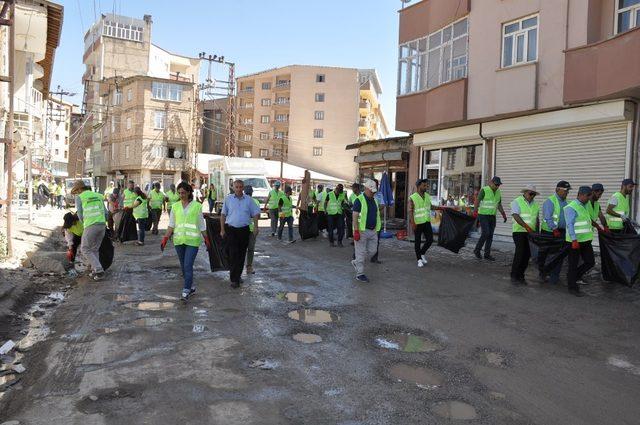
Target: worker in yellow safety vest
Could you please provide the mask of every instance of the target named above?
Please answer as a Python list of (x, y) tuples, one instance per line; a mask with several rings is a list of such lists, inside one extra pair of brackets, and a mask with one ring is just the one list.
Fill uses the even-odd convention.
[[(592, 189), (588, 186), (581, 186), (578, 191), (577, 199), (573, 201), (564, 207), (564, 211), (566, 226), (566, 234), (565, 238), (566, 242), (571, 244), (571, 249), (568, 256), (568, 289), (571, 294), (580, 297), (585, 296), (580, 290), (579, 282), (584, 274), (592, 268), (595, 264), (592, 242), (594, 236), (592, 222), (592, 217), (587, 207), (592, 195)], [(583, 264), (579, 264), (581, 259)]]
[(83, 229), (80, 251), (86, 259), (90, 269), (90, 277), (95, 280), (101, 280), (104, 276), (104, 271), (99, 258), (99, 249), (101, 245), (105, 234), (106, 226), (106, 210), (104, 204), (102, 195), (91, 190), (91, 187), (85, 185), (82, 180), (77, 180), (74, 184), (71, 194), (76, 196), (75, 201), (78, 218), (82, 221)]
[(610, 230), (615, 233), (623, 233), (625, 222), (631, 223), (630, 213), (631, 211), (630, 197), (637, 183), (630, 179), (624, 179), (622, 182), (620, 191), (613, 194), (608, 203), (606, 214), (607, 223)]
[(537, 231), (539, 223), (539, 206), (534, 200), (539, 193), (534, 185), (527, 185), (522, 190), (522, 195), (516, 198), (511, 204), (511, 208), (513, 221), (512, 230), (512, 235), (515, 245), (515, 249), (511, 271), (511, 282), (514, 284), (522, 284), (526, 285), (525, 274), (531, 254), (529, 244), (528, 234)]

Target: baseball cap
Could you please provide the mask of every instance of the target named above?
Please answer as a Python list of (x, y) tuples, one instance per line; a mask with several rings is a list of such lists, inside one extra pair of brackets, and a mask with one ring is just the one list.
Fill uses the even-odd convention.
[(638, 184), (632, 179), (628, 178), (622, 181), (622, 185), (624, 186), (629, 185), (634, 185)]
[(604, 191), (604, 186), (600, 183), (596, 183), (592, 185), (592, 191)]
[(496, 176), (494, 176), (491, 180), (494, 184), (499, 186), (503, 184), (502, 183), (500, 177)]
[(416, 186), (420, 186), (422, 183), (426, 181), (426, 179), (420, 178), (416, 180)]
[(569, 182), (562, 180), (557, 183), (556, 188), (560, 188), (568, 190), (572, 189), (571, 188), (571, 184), (570, 186)]
[(377, 193), (377, 187), (376, 183), (372, 180), (371, 179), (367, 179), (364, 183), (364, 187), (370, 190), (375, 193), (376, 191)]
[(591, 194), (592, 192), (592, 188), (588, 186), (580, 186), (578, 190), (578, 194), (580, 195), (584, 195)]
[(281, 182), (277, 180), (274, 182), (274, 186), (279, 187), (281, 186)]

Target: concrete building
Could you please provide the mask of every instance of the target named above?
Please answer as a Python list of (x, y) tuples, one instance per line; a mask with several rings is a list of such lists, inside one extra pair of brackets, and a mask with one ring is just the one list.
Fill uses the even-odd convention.
[[(14, 143), (14, 182), (26, 181), (29, 167), (36, 173), (47, 173), (46, 165), (48, 154), (45, 141), (46, 121), (46, 99), (48, 99), (56, 48), (59, 46), (63, 16), (63, 6), (47, 1), (16, 0), (15, 11), (15, 46), (9, 46), (9, 27), (0, 25), (0, 75), (9, 75), (8, 56), (9, 50), (13, 49), (15, 53), (14, 82)], [(0, 137), (5, 137), (8, 120), (9, 105), (8, 84), (0, 83)], [(0, 198), (4, 198), (6, 191), (6, 178), (4, 168), (6, 145), (2, 145), (0, 157)], [(27, 164), (26, 157), (20, 153), (31, 153), (32, 165)]]
[(69, 151), (68, 166), (67, 170), (68, 176), (73, 178), (82, 176), (86, 165), (85, 163), (88, 158), (86, 151), (91, 148), (84, 145), (86, 138), (82, 137), (82, 126), (85, 116), (77, 105), (73, 105), (70, 120), (70, 130)]
[(57, 178), (63, 178), (68, 176), (68, 167), (70, 144), (71, 118), (74, 105), (57, 99), (50, 98), (46, 103), (47, 107), (45, 130), (45, 144), (47, 155), (46, 160), (53, 176)]
[(226, 127), (228, 103), (228, 98), (221, 98), (219, 99), (202, 101), (202, 123), (200, 152), (207, 154), (225, 155), (225, 136), (228, 132)]
[[(502, 189), (505, 202), (510, 202), (526, 183), (535, 183), (544, 198), (552, 193), (557, 181), (566, 179), (575, 187), (599, 182), (604, 183), (606, 199), (618, 188), (623, 177), (638, 177), (638, 159), (640, 74), (640, 1), (514, 0), (507, 5), (501, 0), (472, 1), (422, 0), (400, 10), (398, 86), (396, 129), (412, 133), (414, 146), (411, 158), (409, 182), (420, 176), (430, 180), (431, 194), (441, 199), (464, 194), (472, 201), (480, 187), (493, 175), (499, 175), (504, 183)], [(633, 195), (633, 215), (638, 218), (638, 192)], [(498, 225), (498, 233), (510, 234), (509, 223)]]
[[(151, 15), (145, 15), (142, 20), (113, 14), (104, 14), (86, 33), (83, 59), (86, 69), (83, 79), (85, 86), (84, 103), (88, 119), (85, 128), (85, 137), (90, 139), (90, 155), (85, 172), (96, 178), (96, 187), (104, 188), (108, 179), (121, 178), (125, 175), (137, 175), (142, 180), (154, 175), (174, 175), (179, 177), (180, 171), (188, 169), (187, 146), (195, 136), (191, 126), (180, 128), (180, 138), (161, 136), (168, 129), (158, 128), (154, 135), (144, 134), (144, 128), (154, 128), (156, 114), (159, 123), (164, 112), (168, 123), (176, 116), (184, 116), (185, 101), (195, 102), (194, 91), (197, 86), (200, 64), (198, 59), (172, 54), (151, 43), (152, 29)], [(136, 140), (136, 152), (142, 156), (135, 159), (143, 161), (136, 164), (132, 163), (133, 158), (126, 158), (124, 144), (121, 150), (115, 144), (132, 137), (146, 137)], [(184, 155), (174, 161), (165, 161), (168, 152), (179, 152)], [(137, 119), (135, 128), (127, 128), (126, 119)], [(195, 115), (193, 106), (189, 109)], [(176, 169), (178, 165), (185, 168)]]
[(380, 85), (375, 71), (317, 66), (291, 65), (237, 78), (238, 95), (237, 114), (238, 142), (238, 155), (259, 157), (276, 160), (283, 159), (289, 163), (348, 180), (355, 179), (356, 166), (351, 155), (344, 150), (347, 145), (369, 138), (385, 137), (388, 133), (379, 103)]

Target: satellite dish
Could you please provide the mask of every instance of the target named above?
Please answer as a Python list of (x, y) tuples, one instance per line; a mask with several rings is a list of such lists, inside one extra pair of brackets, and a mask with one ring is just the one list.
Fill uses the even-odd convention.
[(174, 158), (181, 158), (182, 156), (182, 152), (179, 150), (175, 150), (174, 153)]

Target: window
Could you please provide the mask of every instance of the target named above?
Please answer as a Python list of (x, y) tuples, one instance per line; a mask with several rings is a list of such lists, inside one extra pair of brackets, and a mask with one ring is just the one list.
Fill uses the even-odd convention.
[(268, 134), (270, 133), (265, 132), (261, 132), (260, 135), (260, 140), (268, 140), (270, 135)]
[(472, 167), (475, 165), (476, 147), (477, 146), (470, 146), (466, 148), (466, 166), (468, 167)]
[(152, 82), (152, 98), (158, 100), (182, 101), (182, 86), (178, 84), (168, 83)]
[(250, 134), (244, 134), (243, 137), (243, 141), (246, 142), (251, 142), (252, 138), (252, 135)]
[(133, 95), (132, 89), (128, 89), (127, 92), (127, 101), (130, 102), (132, 101)]
[(125, 24), (117, 22), (105, 20), (103, 24), (102, 30), (102, 34), (106, 36), (120, 38), (133, 41), (142, 42), (142, 36), (143, 28), (133, 25)]
[(281, 140), (285, 138), (286, 137), (286, 133), (283, 131), (276, 131), (274, 134), (274, 139), (279, 140)]
[(289, 102), (289, 98), (283, 97), (277, 97), (275, 103), (276, 104), (281, 105), (290, 103)]
[(130, 149), (129, 145), (125, 145), (125, 157), (127, 160), (130, 156)]
[(122, 103), (122, 92), (121, 90), (117, 90), (114, 92), (113, 101), (113, 105), (121, 105)]
[(322, 147), (313, 147), (313, 156), (322, 156)]
[(433, 88), (450, 81), (467, 77), (468, 47), (468, 22), (466, 17), (425, 37), (399, 45), (398, 96)]
[(262, 115), (261, 118), (261, 123), (266, 124), (270, 123), (270, 116), (268, 115)]
[(69, 142), (69, 138), (67, 137), (65, 137), (65, 145), (68, 145)]
[(132, 121), (131, 117), (127, 117), (126, 120), (126, 129), (129, 130), (131, 129), (132, 125)]
[(287, 122), (289, 117), (288, 116), (287, 114), (276, 114), (275, 117), (275, 121), (278, 122)]
[(260, 149), (259, 152), (259, 156), (265, 158), (263, 157), (268, 157), (268, 151), (269, 153), (268, 149)]
[(314, 129), (313, 133), (313, 137), (316, 138), (323, 138), (324, 136), (324, 134), (323, 129)]
[(314, 116), (315, 120), (324, 120), (324, 111), (315, 111)]
[(165, 129), (166, 127), (166, 111), (155, 111), (154, 116), (154, 128), (157, 129)]
[(56, 156), (59, 155), (59, 149), (55, 149), (55, 154)]
[(64, 152), (64, 158), (67, 159), (68, 157), (68, 152), (66, 149)]
[(271, 88), (271, 83), (269, 82), (263, 82), (262, 85), (261, 84), (263, 90), (270, 90)]
[(243, 157), (247, 158), (251, 158), (252, 156), (252, 154), (250, 150), (244, 150), (243, 153)]
[(262, 99), (261, 102), (261, 106), (263, 106), (267, 107), (271, 105), (271, 99)]
[(442, 151), (446, 153), (447, 158), (446, 165), (446, 170), (453, 170), (455, 167), (457, 149), (448, 149)]
[(59, 141), (60, 137), (59, 133), (58, 135), (57, 133), (55, 136), (56, 141)]
[(632, 28), (640, 26), (640, 0), (616, 0), (616, 20), (615, 24), (616, 34), (624, 32)]
[(508, 67), (513, 65), (535, 61), (537, 60), (538, 26), (538, 15), (503, 24), (502, 37), (503, 35), (502, 46), (502, 67)]
[(275, 157), (281, 157), (282, 155), (282, 149), (278, 148), (274, 148), (273, 151), (274, 158)]
[(318, 102), (324, 102), (325, 100), (325, 94), (323, 93), (316, 93), (315, 96), (315, 101)]
[(316, 82), (319, 83), (324, 83), (325, 81), (325, 75), (323, 74), (317, 74), (316, 77)]

